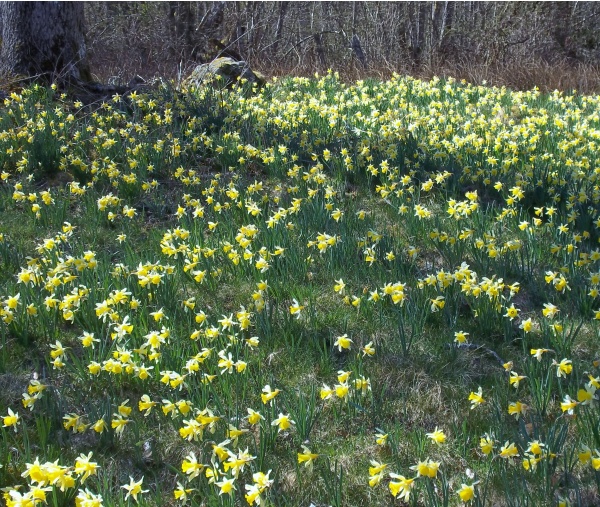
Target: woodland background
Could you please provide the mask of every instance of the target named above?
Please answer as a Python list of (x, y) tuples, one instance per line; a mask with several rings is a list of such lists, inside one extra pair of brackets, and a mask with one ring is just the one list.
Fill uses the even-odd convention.
[(90, 63), (97, 79), (104, 82), (127, 82), (134, 73), (146, 78), (159, 75), (176, 79), (185, 77), (195, 65), (223, 55), (244, 59), (254, 68), (268, 75), (281, 74), (305, 75), (329, 69), (337, 70), (343, 78), (387, 77), (394, 71), (418, 76), (449, 75), (474, 82), (528, 89), (537, 86), (543, 89), (576, 89), (583, 92), (594, 92), (600, 90), (600, 2), (478, 2), (474, 1), (392, 2), (326, 2), (86, 2), (86, 11)]

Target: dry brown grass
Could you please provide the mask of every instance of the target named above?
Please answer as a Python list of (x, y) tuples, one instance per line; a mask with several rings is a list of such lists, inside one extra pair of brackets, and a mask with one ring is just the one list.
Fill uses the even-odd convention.
[[(600, 66), (565, 61), (552, 63), (532, 59), (531, 61), (489, 65), (476, 62), (454, 62), (433, 66), (425, 65), (420, 67), (391, 65), (384, 62), (374, 63), (366, 69), (356, 65), (330, 66), (331, 70), (338, 72), (341, 79), (346, 82), (354, 82), (358, 80), (370, 78), (385, 80), (390, 78), (395, 73), (402, 75), (411, 75), (417, 78), (428, 80), (436, 76), (461, 80), (478, 85), (505, 87), (516, 90), (530, 90), (537, 87), (541, 92), (551, 92), (555, 90), (570, 92), (575, 90), (579, 93), (588, 95), (600, 92)], [(144, 78), (161, 77), (178, 81), (190, 74), (198, 61), (177, 62), (167, 59), (163, 61), (150, 59), (144, 62), (133, 54), (107, 52), (100, 56), (94, 56), (93, 61), (94, 75), (99, 81), (125, 83), (138, 74)], [(269, 78), (276, 76), (314, 76), (316, 72), (322, 75), (330, 69), (311, 63), (271, 66), (258, 63), (253, 67)]]
[[(463, 80), (478, 85), (505, 87), (516, 90), (530, 90), (536, 87), (542, 92), (563, 91), (576, 91), (583, 94), (594, 94), (600, 92), (600, 67), (589, 64), (562, 61), (551, 63), (538, 59), (532, 59), (531, 61), (489, 65), (477, 62), (448, 62), (440, 65), (415, 67), (409, 65), (396, 66), (382, 62), (381, 65), (372, 65), (367, 70), (355, 65), (340, 67), (333, 66), (331, 70), (338, 72), (342, 81), (353, 82), (360, 79), (372, 78), (386, 80), (396, 73), (402, 75), (411, 75), (417, 78), (428, 80), (435, 76)], [(291, 66), (282, 66), (256, 69), (269, 76), (312, 76), (316, 72), (322, 74), (328, 71), (315, 65)]]

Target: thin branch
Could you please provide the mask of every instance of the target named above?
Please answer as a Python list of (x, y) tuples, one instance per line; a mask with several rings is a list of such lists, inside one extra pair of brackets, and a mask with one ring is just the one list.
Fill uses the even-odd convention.
[(308, 40), (321, 35), (331, 33), (336, 34), (340, 34), (340, 32), (339, 31), (329, 30), (325, 30), (320, 32), (311, 34), (311, 35), (305, 37), (293, 45), (292, 48), (285, 53), (284, 57), (287, 57), (290, 52)]

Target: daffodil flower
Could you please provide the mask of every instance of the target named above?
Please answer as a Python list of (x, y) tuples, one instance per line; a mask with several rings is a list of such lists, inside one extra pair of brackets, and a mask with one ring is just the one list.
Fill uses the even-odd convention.
[(349, 339), (347, 334), (344, 334), (344, 335), (337, 337), (336, 341), (334, 342), (334, 346), (337, 347), (339, 352), (350, 349), (351, 345), (354, 342), (350, 339)]
[(386, 433), (387, 434), (382, 433), (378, 433), (375, 435), (376, 439), (376, 444), (380, 446), (382, 446), (386, 445), (387, 441), (389, 435)]
[(571, 373), (573, 368), (571, 360), (564, 358), (559, 362), (553, 361), (552, 365), (557, 367), (557, 377), (562, 377), (564, 378)]
[(130, 496), (137, 502), (137, 495), (149, 492), (146, 490), (142, 490), (143, 476), (137, 483), (130, 475), (130, 483), (126, 485), (120, 486), (127, 491), (125, 498), (126, 501)]
[(318, 454), (314, 453), (306, 446), (302, 445), (302, 452), (297, 453), (297, 460), (299, 464), (303, 463), (306, 468), (312, 469), (313, 463), (318, 457)]
[(418, 477), (423, 476), (431, 478), (436, 478), (440, 464), (440, 463), (428, 459), (425, 461), (420, 461), (415, 465), (410, 467), (410, 469), (416, 471)]
[(563, 400), (561, 403), (561, 409), (563, 412), (567, 412), (568, 415), (572, 415), (574, 414), (574, 410), (578, 403), (577, 401), (571, 399), (569, 395), (565, 395)]
[(475, 407), (485, 403), (485, 401), (482, 395), (482, 389), (480, 386), (477, 392), (471, 392), (469, 396), (469, 400), (471, 403), (471, 409), (474, 409)]
[(247, 415), (248, 423), (253, 426), (257, 424), (262, 420), (264, 420), (264, 417), (258, 412), (250, 408), (247, 408), (248, 416)]
[(74, 472), (79, 475), (82, 484), (92, 475), (96, 475), (98, 468), (100, 468), (97, 463), (91, 461), (92, 455), (92, 451), (86, 456), (85, 454), (81, 454), (76, 460), (74, 468)]
[(454, 333), (455, 337), (453, 341), (459, 344), (467, 343), (467, 338), (469, 335), (469, 333), (463, 331), (459, 331)]
[(191, 480), (197, 477), (201, 472), (204, 468), (206, 466), (198, 462), (195, 454), (196, 453), (192, 452), (186, 456), (181, 465), (182, 472), (188, 476), (188, 480)]
[(480, 448), (483, 453), (483, 454), (488, 455), (493, 451), (494, 447), (494, 441), (491, 436), (490, 436), (486, 434), (480, 439)]
[(216, 482), (215, 481), (215, 485), (219, 487), (219, 495), (226, 494), (232, 495), (233, 491), (237, 489), (235, 486), (234, 481), (235, 483), (235, 478), (227, 478), (222, 481)]
[(265, 404), (269, 403), (280, 393), (279, 389), (272, 390), (270, 386), (271, 385), (266, 385), (262, 390), (261, 398), (264, 405)]
[(475, 498), (475, 486), (477, 482), (470, 485), (465, 484), (461, 484), (461, 488), (456, 492), (460, 498), (462, 502), (467, 503)]
[(411, 491), (414, 486), (414, 479), (409, 479), (401, 475), (393, 473), (388, 474), (392, 480), (390, 482), (388, 487), (389, 487), (390, 492), (394, 498), (399, 498), (405, 502), (409, 501)]
[(179, 482), (177, 482), (177, 488), (173, 491), (174, 499), (184, 504), (188, 501), (188, 495), (195, 489), (190, 488), (186, 488)]
[(508, 411), (509, 415), (514, 415), (517, 420), (522, 414), (524, 416), (529, 407), (525, 404), (519, 401), (512, 403), (509, 404)]
[(301, 311), (306, 307), (304, 306), (299, 304), (297, 300), (293, 298), (293, 303), (289, 308), (289, 309), (291, 315), (295, 315), (297, 319), (299, 319)]
[(439, 444), (443, 444), (446, 440), (446, 436), (442, 430), (440, 430), (436, 427), (434, 431), (430, 433), (426, 433), (426, 436), (432, 440), (434, 442), (439, 445)]
[(14, 431), (17, 432), (17, 426), (20, 422), (20, 418), (18, 413), (12, 411), (12, 410), (9, 406), (8, 411), (8, 415), (3, 417), (3, 427), (13, 427)]
[(288, 414), (279, 413), (279, 417), (272, 421), (271, 426), (278, 426), (278, 432), (284, 431), (290, 428), (291, 426), (296, 424), (295, 421), (291, 420)]
[(509, 380), (509, 384), (513, 386), (516, 390), (519, 387), (520, 381), (528, 377), (521, 375), (511, 370)]
[(544, 353), (550, 352), (550, 350), (545, 348), (535, 349), (531, 348), (530, 353), (538, 362), (540, 362)]
[(499, 456), (506, 459), (511, 460), (515, 457), (519, 455), (518, 449), (516, 447), (514, 443), (509, 443), (509, 441), (506, 441), (504, 445), (501, 447), (500, 451)]

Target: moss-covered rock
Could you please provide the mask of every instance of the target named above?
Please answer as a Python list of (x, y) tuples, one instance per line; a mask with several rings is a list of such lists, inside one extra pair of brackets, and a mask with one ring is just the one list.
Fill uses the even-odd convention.
[(252, 71), (245, 61), (237, 61), (228, 57), (220, 57), (209, 63), (198, 65), (184, 82), (184, 86), (189, 87), (195, 86), (198, 87), (204, 84), (212, 82), (219, 76), (219, 78), (225, 86), (231, 86), (239, 81), (247, 80), (245, 82), (251, 85), (256, 84), (259, 86), (264, 86), (266, 80), (260, 73)]

